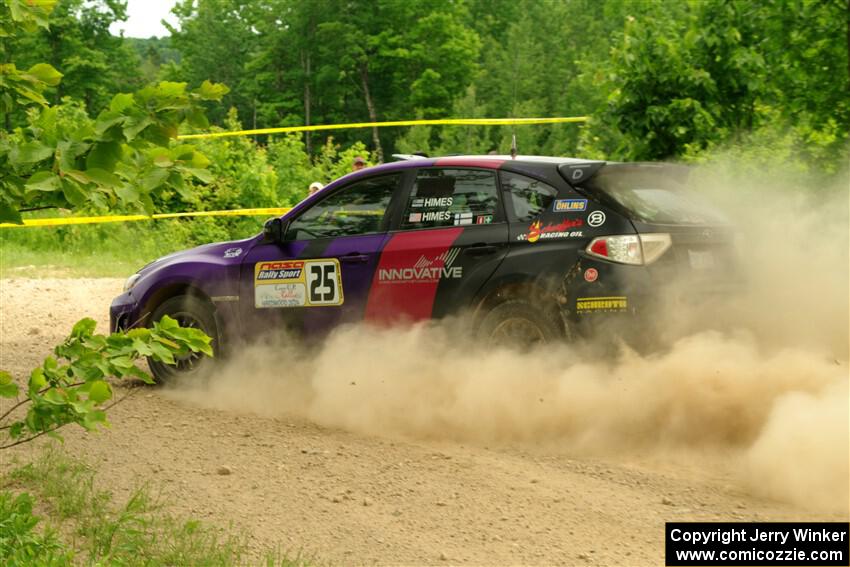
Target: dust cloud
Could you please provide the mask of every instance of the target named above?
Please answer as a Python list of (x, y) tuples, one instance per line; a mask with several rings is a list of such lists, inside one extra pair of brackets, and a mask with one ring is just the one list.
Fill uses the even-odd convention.
[(335, 331), (319, 348), (303, 349), (293, 343), (253, 345), (228, 362), (204, 387), (180, 386), (171, 394), (201, 405), (274, 417), (297, 415), (323, 425), (365, 434), (474, 442), (554, 442), (575, 453), (614, 456), (627, 452), (731, 450), (740, 455), (740, 477), (753, 493), (820, 510), (847, 513), (850, 440), (848, 381), (848, 294), (848, 187), (843, 179), (836, 187), (806, 187), (806, 179), (782, 174), (743, 175), (728, 163), (703, 167), (694, 175), (702, 191), (723, 209), (735, 225), (745, 284), (733, 295), (660, 314), (655, 322), (666, 331), (656, 350), (638, 352), (608, 336), (598, 337), (594, 343), (559, 344), (526, 352), (482, 347), (464, 339), (464, 327), (451, 322), (392, 329), (345, 327)]

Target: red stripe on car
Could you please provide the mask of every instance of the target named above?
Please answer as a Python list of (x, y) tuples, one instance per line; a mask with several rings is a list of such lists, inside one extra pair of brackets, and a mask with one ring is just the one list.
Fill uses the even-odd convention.
[(430, 318), (439, 283), (446, 274), (451, 274), (451, 265), (456, 259), (455, 251), (449, 249), (463, 231), (463, 227), (397, 233), (392, 236), (384, 248), (372, 281), (365, 312), (365, 320), (372, 322), (416, 321)]
[(503, 164), (505, 160), (499, 159), (475, 158), (455, 157), (447, 157), (445, 158), (440, 158), (435, 161), (435, 166), (461, 166), (497, 169)]

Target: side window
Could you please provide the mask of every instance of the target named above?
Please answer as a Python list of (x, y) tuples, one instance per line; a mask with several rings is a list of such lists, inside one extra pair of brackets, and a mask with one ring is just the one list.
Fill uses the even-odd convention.
[(529, 221), (536, 217), (550, 206), (558, 192), (554, 187), (535, 179), (514, 173), (502, 171), (500, 175), (501, 184), (509, 198), (518, 221)]
[(431, 168), (419, 170), (402, 219), (401, 229), (433, 228), (458, 225), (487, 224), (498, 220), (498, 193), (495, 172), (469, 169), (451, 169)]
[(394, 174), (359, 181), (336, 192), (319, 202), (303, 213), (288, 226), (285, 240), (307, 240), (319, 238), (349, 236), (376, 233), (382, 230), (382, 222), (393, 193), (399, 186), (401, 174)]

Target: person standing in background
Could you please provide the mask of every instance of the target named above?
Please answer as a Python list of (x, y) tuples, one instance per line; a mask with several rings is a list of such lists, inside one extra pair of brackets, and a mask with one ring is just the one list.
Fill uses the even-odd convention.
[(310, 196), (314, 194), (323, 188), (324, 186), (322, 183), (318, 182), (312, 182), (309, 187), (308, 192), (308, 196)]
[(352, 167), (352, 172), (358, 171), (366, 167), (366, 162), (364, 158), (360, 156), (356, 156), (353, 160)]

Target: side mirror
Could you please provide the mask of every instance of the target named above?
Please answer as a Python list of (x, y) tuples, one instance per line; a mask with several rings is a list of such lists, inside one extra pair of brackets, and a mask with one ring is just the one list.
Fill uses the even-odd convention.
[(267, 242), (279, 243), (283, 241), (284, 225), (281, 219), (277, 217), (269, 219), (265, 222), (263, 231), (264, 239)]

